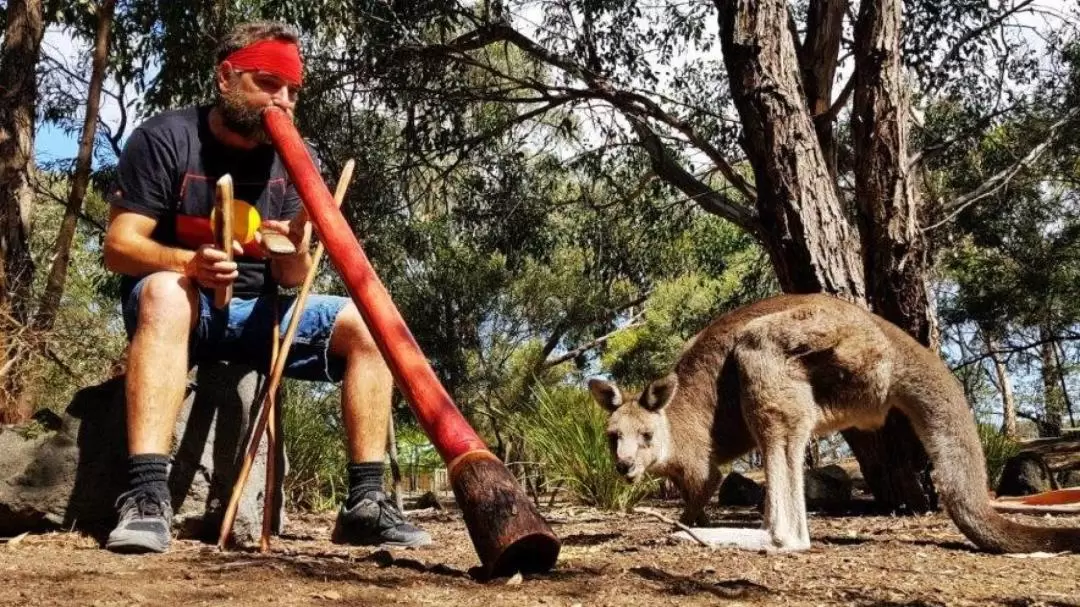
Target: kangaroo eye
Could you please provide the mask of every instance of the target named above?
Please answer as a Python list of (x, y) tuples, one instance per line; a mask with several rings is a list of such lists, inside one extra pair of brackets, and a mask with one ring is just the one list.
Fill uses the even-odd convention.
[(646, 432), (642, 434), (642, 439), (643, 439), (645, 443), (651, 443), (653, 436), (654, 435), (650, 432)]

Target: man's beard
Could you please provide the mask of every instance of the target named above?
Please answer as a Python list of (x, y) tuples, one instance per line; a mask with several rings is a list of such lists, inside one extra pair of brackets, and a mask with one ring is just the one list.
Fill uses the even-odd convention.
[(220, 94), (219, 105), (224, 124), (228, 129), (245, 138), (261, 144), (271, 144), (270, 139), (263, 126), (261, 115), (263, 108), (259, 107), (253, 107), (247, 104), (241, 91), (229, 91)]

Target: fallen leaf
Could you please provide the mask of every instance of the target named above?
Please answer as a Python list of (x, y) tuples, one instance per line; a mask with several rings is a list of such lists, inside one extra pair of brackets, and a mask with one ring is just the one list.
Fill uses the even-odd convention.
[(1034, 558), (1051, 558), (1069, 554), (1068, 552), (1051, 553), (1049, 552), (1034, 552), (1030, 553), (1006, 554), (1006, 557), (1023, 559)]
[(6, 542), (9, 547), (17, 545), (25, 538), (29, 535), (29, 532), (25, 532), (13, 537)]
[(506, 585), (510, 586), (511, 585), (520, 585), (523, 581), (523, 577), (520, 572), (515, 574), (507, 580)]

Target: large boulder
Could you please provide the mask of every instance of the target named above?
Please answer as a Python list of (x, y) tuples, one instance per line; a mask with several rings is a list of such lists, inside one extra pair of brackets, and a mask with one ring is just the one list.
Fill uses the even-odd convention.
[[(123, 376), (78, 392), (64, 414), (25, 426), (0, 429), (0, 536), (27, 531), (77, 527), (100, 534), (111, 528), (116, 521), (115, 501), (127, 487), (127, 464), (124, 385)], [(203, 364), (189, 389), (176, 428), (169, 483), (175, 515), (174, 526), (179, 536), (215, 538), (239, 468), (245, 439), (255, 418), (255, 399), (263, 377), (248, 367), (223, 363)], [(238, 508), (233, 538), (246, 542), (258, 537), (261, 526), (265, 475), (266, 449), (264, 440)], [(284, 460), (277, 468), (279, 475), (274, 529), (280, 529), (282, 518), (280, 486), (285, 467)]]
[(1032, 451), (1024, 451), (1006, 460), (995, 493), (1000, 496), (1025, 496), (1052, 490), (1057, 488), (1053, 473), (1041, 455)]
[(841, 510), (850, 506), (853, 489), (853, 481), (845, 469), (837, 465), (829, 465), (821, 468), (817, 468), (806, 471), (805, 478), (804, 491), (808, 508), (812, 510)]
[(725, 506), (756, 507), (763, 503), (764, 495), (764, 490), (761, 485), (737, 472), (731, 471), (723, 480), (718, 491), (718, 505)]

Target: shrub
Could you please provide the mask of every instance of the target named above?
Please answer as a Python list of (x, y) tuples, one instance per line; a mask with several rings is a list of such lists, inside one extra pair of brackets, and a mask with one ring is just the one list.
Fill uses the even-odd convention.
[(1007, 460), (1020, 452), (1020, 446), (1016, 441), (1006, 436), (991, 424), (979, 423), (977, 427), (979, 438), (983, 448), (989, 482), (991, 487), (995, 486)]
[(326, 510), (336, 508), (348, 489), (346, 482), (346, 458), (341, 421), (339, 393), (336, 389), (320, 395), (298, 382), (286, 381), (282, 396), (283, 430), (289, 469), (284, 488), (286, 505), (291, 509)]
[(581, 501), (605, 509), (628, 510), (656, 488), (656, 482), (650, 479), (633, 484), (628, 483), (616, 472), (605, 434), (605, 415), (585, 391), (576, 388), (559, 387), (548, 390), (541, 386), (533, 390), (533, 405), (521, 420), (522, 430), (530, 449), (544, 465), (550, 481), (561, 482)]

